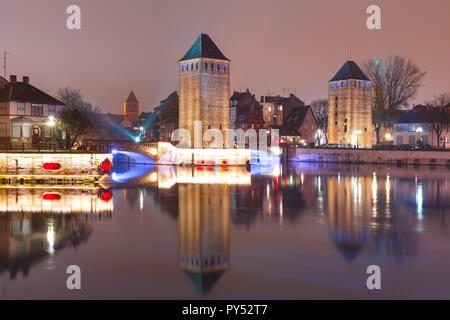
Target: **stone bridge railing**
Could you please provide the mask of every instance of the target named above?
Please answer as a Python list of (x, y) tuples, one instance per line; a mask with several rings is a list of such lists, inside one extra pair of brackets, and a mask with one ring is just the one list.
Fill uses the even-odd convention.
[(84, 139), (81, 144), (89, 150), (92, 150), (106, 152), (111, 152), (111, 149), (116, 148), (120, 150), (134, 152), (142, 154), (154, 160), (158, 159), (158, 142), (143, 142), (137, 143), (130, 141), (104, 140), (98, 140)]

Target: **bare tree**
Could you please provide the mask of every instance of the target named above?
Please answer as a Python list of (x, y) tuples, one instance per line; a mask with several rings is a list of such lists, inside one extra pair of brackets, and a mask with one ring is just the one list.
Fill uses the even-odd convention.
[[(428, 121), (431, 123), (432, 127), (436, 134), (437, 142), (437, 147), (440, 148), (440, 140), (442, 133), (446, 127), (450, 124), (450, 112), (446, 109), (450, 107), (450, 93), (444, 93), (437, 95), (435, 95), (432, 101), (427, 103), (433, 105), (428, 112)], [(445, 141), (444, 146), (445, 148)]]
[(411, 61), (399, 56), (391, 56), (384, 59), (376, 57), (368, 60), (364, 62), (364, 66), (365, 72), (371, 81), (374, 92), (372, 119), (376, 134), (377, 144), (380, 142), (380, 133), (382, 126), (387, 127), (392, 125), (391, 113), (396, 110), (408, 106), (408, 101), (415, 96), (425, 74)]
[(65, 148), (72, 148), (76, 141), (93, 127), (92, 114), (96, 112), (98, 108), (95, 108), (89, 103), (84, 102), (81, 95), (80, 90), (68, 87), (59, 89), (57, 93), (59, 98), (65, 105), (60, 116), (58, 123), (58, 127), (65, 132), (65, 139), (60, 138), (61, 142), (63, 143)]
[(328, 100), (326, 99), (319, 99), (312, 102), (311, 103), (311, 108), (313, 113), (316, 120), (320, 135), (319, 135), (318, 139), (319, 141), (323, 138), (325, 138), (326, 143), (328, 143), (327, 126), (328, 128)]

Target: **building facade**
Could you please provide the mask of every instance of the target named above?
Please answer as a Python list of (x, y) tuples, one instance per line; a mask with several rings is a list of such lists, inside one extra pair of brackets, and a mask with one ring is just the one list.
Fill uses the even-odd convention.
[(248, 88), (245, 92), (239, 92), (235, 91), (230, 99), (230, 106), (236, 110), (235, 112), (234, 123), (233, 122), (234, 129), (241, 129), (245, 130), (250, 129), (254, 129), (256, 130), (264, 128), (263, 112), (261, 106), (255, 97), (255, 95), (250, 93)]
[(312, 144), (316, 142), (317, 138), (316, 134), (318, 129), (317, 122), (310, 106), (306, 106), (300, 107), (293, 108), (285, 120), (280, 132), (281, 143), (294, 144)]
[[(417, 105), (411, 110), (400, 111), (397, 119), (393, 126), (393, 141), (395, 145), (409, 145), (413, 146), (420, 145), (428, 145), (435, 148), (450, 148), (450, 106), (441, 108), (440, 113), (436, 114), (436, 107)], [(433, 121), (436, 117), (440, 117), (434, 123), (435, 127), (440, 126), (443, 128), (439, 137), (439, 146), (438, 143), (438, 137), (436, 131), (433, 127)]]
[(50, 140), (54, 130), (55, 121), (61, 114), (64, 103), (35, 87), (29, 83), (29, 77), (24, 76), (22, 81), (17, 81), (16, 75), (11, 75), (9, 81), (1, 77), (0, 82), (0, 141), (2, 148), (6, 148), (13, 144), (24, 144), (27, 149), (32, 144), (40, 144)]
[(272, 128), (281, 127), (288, 116), (293, 109), (297, 107), (303, 107), (305, 106), (304, 102), (293, 94), (290, 94), (289, 97), (273, 96), (261, 96), (260, 102), (262, 106), (263, 111), (263, 115), (266, 128)]
[[(226, 130), (230, 128), (230, 110), (229, 106), (230, 88), (230, 60), (225, 57), (207, 34), (201, 34), (182, 59), (178, 61), (179, 126), (179, 128), (188, 130), (191, 136), (191, 141), (194, 141), (194, 121), (202, 121), (202, 133), (197, 132), (201, 140), (204, 132), (209, 129), (217, 129), (222, 131), (223, 137), (226, 138)], [(209, 143), (203, 141), (203, 148)]]
[(347, 61), (333, 78), (329, 81), (328, 92), (329, 90), (328, 117), (328, 140), (329, 144), (338, 144), (346, 147), (367, 148), (372, 148), (372, 105), (371, 82), (354, 61)]

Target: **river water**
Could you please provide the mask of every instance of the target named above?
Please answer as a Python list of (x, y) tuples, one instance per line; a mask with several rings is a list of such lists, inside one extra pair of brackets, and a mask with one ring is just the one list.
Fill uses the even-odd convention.
[[(120, 167), (114, 175), (118, 183), (103, 191), (95, 187), (64, 189), (0, 189), (0, 298), (117, 299), (279, 299), (354, 298), (359, 299), (426, 298), (450, 298), (450, 169), (443, 167), (408, 167), (328, 165), (300, 163), (267, 169), (195, 167)], [(68, 290), (66, 268), (75, 264), (81, 269), (81, 290)], [(369, 265), (378, 265), (381, 271), (381, 290), (369, 290), (366, 285)]]

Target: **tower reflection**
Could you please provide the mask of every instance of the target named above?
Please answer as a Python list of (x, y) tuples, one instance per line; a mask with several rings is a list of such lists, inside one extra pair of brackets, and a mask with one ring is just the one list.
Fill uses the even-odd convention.
[(178, 186), (179, 218), (179, 264), (200, 292), (208, 292), (212, 287), (229, 267), (230, 255), (230, 193), (229, 186), (225, 184), (205, 185), (207, 184), (182, 184)]

